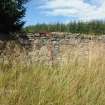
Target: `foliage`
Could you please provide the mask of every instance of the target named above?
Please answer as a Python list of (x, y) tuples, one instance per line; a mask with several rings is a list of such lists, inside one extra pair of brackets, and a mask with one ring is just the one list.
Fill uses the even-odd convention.
[(6, 32), (4, 33), (8, 32), (7, 33), (9, 32), (13, 32), (21, 30), (21, 28), (24, 24), (23, 20), (22, 22), (21, 20), (23, 16), (24, 18), (25, 13), (25, 9), (24, 5), (27, 1), (28, 3), (28, 0), (0, 0), (0, 32)]
[(44, 32), (42, 31), (49, 32), (69, 32), (74, 33), (89, 34), (105, 34), (105, 22), (103, 21), (91, 21), (89, 22), (71, 22), (67, 24), (59, 24), (61, 23), (53, 24), (38, 24), (31, 26), (27, 26), (25, 29), (25, 30), (28, 34), (28, 32), (34, 32), (32, 33), (39, 32)]

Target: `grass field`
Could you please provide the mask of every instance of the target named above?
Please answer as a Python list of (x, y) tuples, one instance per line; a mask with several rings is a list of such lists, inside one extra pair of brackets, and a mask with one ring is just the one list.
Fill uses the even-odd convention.
[(86, 45), (81, 45), (75, 46), (71, 48), (65, 47), (62, 48), (62, 53), (63, 60), (59, 66), (52, 66), (35, 63), (31, 62), (27, 56), (26, 52), (21, 51), (16, 45), (14, 49), (13, 43), (11, 46), (12, 50), (13, 51), (11, 51), (8, 46), (7, 53), (8, 56), (2, 55), (2, 58), (0, 64), (0, 105), (105, 105), (105, 47), (103, 43), (99, 42), (91, 42)]

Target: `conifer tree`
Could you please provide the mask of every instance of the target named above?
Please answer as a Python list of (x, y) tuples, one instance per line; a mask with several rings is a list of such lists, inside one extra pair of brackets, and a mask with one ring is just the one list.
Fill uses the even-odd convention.
[(0, 32), (8, 33), (11, 32), (20, 31), (22, 27), (24, 24), (24, 23), (25, 22), (21, 21), (22, 17), (24, 17), (25, 13), (25, 9), (26, 10), (24, 6), (25, 3), (29, 1), (27, 0), (0, 0)]

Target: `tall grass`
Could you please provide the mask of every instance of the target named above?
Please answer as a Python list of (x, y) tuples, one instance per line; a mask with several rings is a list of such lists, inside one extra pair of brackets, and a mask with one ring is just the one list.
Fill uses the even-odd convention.
[(57, 68), (56, 66), (52, 67), (47, 65), (32, 63), (27, 57), (26, 53), (24, 52), (18, 55), (18, 54), (11, 52), (13, 54), (9, 57), (7, 57), (5, 62), (2, 61), (0, 64), (0, 105), (105, 105), (105, 51), (104, 44), (99, 42), (91, 42), (86, 45), (80, 45), (73, 47), (69, 47), (69, 49), (65, 47), (62, 47), (62, 57), (63, 59)]

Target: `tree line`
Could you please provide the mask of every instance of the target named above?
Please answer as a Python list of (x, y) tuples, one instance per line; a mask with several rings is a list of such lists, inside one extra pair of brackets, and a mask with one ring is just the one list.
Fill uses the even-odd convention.
[[(28, 26), (24, 28), (25, 32), (30, 32), (34, 33), (41, 32), (66, 32), (75, 33), (92, 34), (105, 34), (105, 21), (92, 21), (88, 22), (71, 22), (67, 24), (60, 23), (52, 24), (38, 24), (30, 26)], [(22, 19), (25, 15), (26, 8), (25, 8), (24, 4), (25, 4), (30, 0), (0, 0), (0, 34), (1, 32), (6, 33), (21, 31), (22, 29), (23, 24), (24, 26), (24, 21), (22, 21)]]
[(44, 32), (67, 32), (74, 33), (89, 34), (94, 34), (96, 35), (99, 34), (97, 35), (101, 34), (105, 34), (105, 21), (99, 21), (93, 20), (95, 21), (85, 22), (71, 22), (67, 24), (60, 23), (52, 24), (38, 24), (30, 26), (25, 27), (24, 29), (27, 33), (31, 33)]

